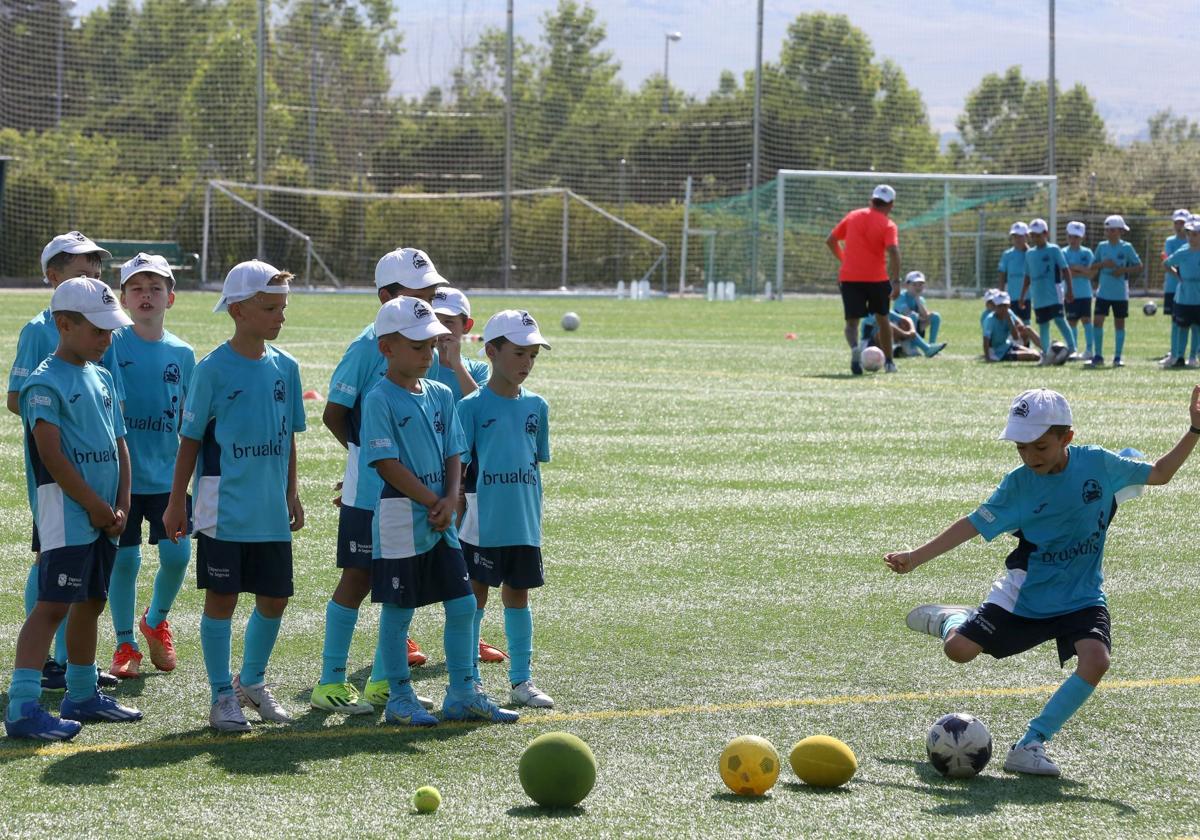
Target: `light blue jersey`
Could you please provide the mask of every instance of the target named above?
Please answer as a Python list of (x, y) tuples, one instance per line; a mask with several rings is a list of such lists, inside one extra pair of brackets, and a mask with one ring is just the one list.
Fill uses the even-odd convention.
[(59, 335), (51, 310), (47, 308), (24, 325), (19, 334), (16, 351), (10, 373), (8, 391), (20, 391), (25, 380), (57, 347)]
[(921, 308), (925, 306), (925, 301), (923, 296), (913, 294), (906, 288), (897, 298), (893, 303), (892, 307), (892, 311), (911, 318), (915, 321), (919, 316)]
[[(1125, 267), (1141, 265), (1141, 261), (1133, 246), (1124, 240), (1120, 240), (1114, 245), (1106, 241), (1098, 244), (1095, 250), (1095, 262), (1111, 260), (1119, 267)], [(1129, 296), (1128, 291), (1128, 279), (1126, 275), (1115, 276), (1109, 268), (1100, 270), (1097, 296), (1109, 300), (1127, 300)]]
[[(438, 364), (431, 367), (427, 377), (447, 386), (451, 390), (456, 404), (464, 398), (456, 375), (452, 368)], [(490, 376), (490, 366), (483, 361), (463, 357), (463, 364), (472, 380), (476, 383), (477, 388), (482, 388), (487, 382)]]
[(1007, 574), (996, 581), (986, 601), (1023, 617), (1048, 618), (1104, 604), (1102, 557), (1108, 529), (1116, 509), (1114, 494), (1127, 486), (1146, 484), (1152, 465), (1123, 457), (1096, 446), (1070, 446), (1068, 463), (1060, 474), (1039, 475), (1024, 465), (1012, 471), (1002, 481), (991, 497), (967, 518), (988, 542), (1005, 533), (1015, 532), (1020, 544), (1006, 559)]
[(115, 506), (120, 476), (116, 441), (126, 435), (110, 372), (90, 362), (79, 367), (52, 355), (45, 360), (27, 377), (20, 391), (21, 412), (25, 431), (25, 457), (31, 504), (42, 553), (63, 547), (92, 544), (100, 535), (100, 530), (92, 526), (87, 511), (55, 482), (42, 462), (31, 432), (39, 419), (58, 427), (62, 451), (84, 480), (103, 500)]
[(370, 324), (350, 344), (331, 376), (328, 401), (350, 409), (347, 419), (347, 459), (342, 488), (342, 505), (374, 512), (382, 489), (382, 482), (374, 469), (370, 467), (360, 444), (363, 401), (367, 393), (382, 381), (386, 371), (386, 359), (379, 351), (374, 325)]
[(1026, 273), (1025, 256), (1027, 249), (1017, 249), (1011, 246), (1001, 254), (998, 270), (1005, 278), (1005, 290), (1010, 296), (1014, 303), (1020, 299), (1024, 278)]
[(1010, 311), (1009, 320), (1001, 320), (993, 313), (988, 313), (983, 323), (983, 334), (994, 357), (998, 359), (1003, 358), (1012, 345), (1011, 332), (1015, 316)]
[(147, 341), (138, 336), (131, 325), (113, 332), (111, 345), (102, 362), (106, 368), (119, 370), (127, 388), (124, 404), (124, 420), (131, 463), (131, 492), (137, 494), (158, 494), (170, 492), (179, 439), (180, 417), (195, 364), (193, 348), (166, 330), (159, 341)]
[[(1165, 239), (1163, 249), (1163, 255), (1164, 261), (1181, 248), (1186, 247), (1188, 243), (1186, 234), (1182, 235), (1173, 235)], [(1176, 290), (1179, 279), (1173, 272), (1167, 271), (1164, 278), (1164, 294), (1174, 294)]]
[(220, 345), (197, 364), (187, 392), (181, 436), (201, 441), (193, 499), (194, 529), (216, 539), (237, 542), (282, 542), (291, 540), (286, 495), (292, 436), (306, 428), (299, 367), (294, 358), (269, 344), (263, 357), (254, 361), (239, 354), (227, 342)]
[(1193, 250), (1187, 244), (1176, 250), (1166, 259), (1166, 264), (1175, 268), (1179, 273), (1179, 280), (1175, 293), (1175, 303), (1185, 305), (1200, 305), (1200, 251)]
[(487, 387), (463, 399), (458, 408), (470, 460), (476, 464), (474, 489), (468, 488), (467, 512), (462, 528), (463, 536), (469, 543), (484, 547), (541, 546), (542, 486), (539, 464), (550, 461), (548, 404), (541, 396), (522, 388), (517, 398), (502, 397)]
[(1030, 299), (1034, 309), (1056, 305), (1060, 303), (1057, 284), (1066, 277), (1067, 263), (1061, 249), (1056, 244), (1047, 244), (1037, 247), (1029, 248), (1025, 253), (1025, 273), (1030, 277)]
[[(1062, 251), (1068, 265), (1073, 269), (1078, 266), (1085, 268), (1091, 266), (1095, 259), (1093, 251), (1084, 245), (1077, 248), (1068, 247)], [(1074, 297), (1078, 300), (1091, 298), (1093, 294), (1091, 279), (1083, 274), (1073, 272), (1072, 288)]]
[[(422, 393), (416, 395), (385, 378), (364, 397), (362, 413), (362, 438), (368, 465), (387, 459), (396, 459), (441, 499), (444, 493), (446, 477), (445, 461), (451, 457), (464, 455), (466, 448), (450, 390), (442, 384), (426, 379), (419, 379)], [(386, 482), (381, 482), (382, 490), (372, 523), (374, 559), (401, 559), (426, 553), (442, 538), (452, 547), (460, 547), (454, 525), (442, 532), (434, 531), (429, 523), (427, 507), (406, 496)]]

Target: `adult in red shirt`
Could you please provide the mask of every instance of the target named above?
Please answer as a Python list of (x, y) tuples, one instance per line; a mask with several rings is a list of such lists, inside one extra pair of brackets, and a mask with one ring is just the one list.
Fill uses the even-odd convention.
[(887, 185), (878, 185), (873, 192), (870, 206), (851, 211), (833, 229), (826, 240), (826, 245), (841, 265), (838, 276), (845, 318), (845, 337), (852, 350), (851, 370), (856, 376), (862, 373), (858, 333), (860, 319), (872, 314), (875, 318), (879, 344), (886, 357), (885, 370), (890, 373), (897, 372), (892, 357), (892, 332), (888, 314), (891, 301), (899, 296), (900, 262), (897, 225), (889, 217), (894, 205), (895, 190)]

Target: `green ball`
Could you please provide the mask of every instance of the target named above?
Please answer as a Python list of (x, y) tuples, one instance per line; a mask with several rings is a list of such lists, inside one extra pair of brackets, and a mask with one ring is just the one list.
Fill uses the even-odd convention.
[(519, 760), (519, 780), (527, 795), (541, 806), (553, 808), (573, 807), (582, 801), (593, 788), (596, 777), (596, 765), (594, 755), (586, 743), (574, 735), (563, 732), (554, 732), (541, 735), (531, 741)]
[(441, 795), (437, 788), (432, 786), (423, 786), (414, 793), (413, 800), (413, 806), (418, 812), (425, 813), (431, 813), (437, 810), (441, 803)]

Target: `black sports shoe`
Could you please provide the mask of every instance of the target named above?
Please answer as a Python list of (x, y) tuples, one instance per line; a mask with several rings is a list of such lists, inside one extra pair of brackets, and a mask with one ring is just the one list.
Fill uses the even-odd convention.
[(41, 686), (43, 690), (56, 691), (65, 690), (66, 686), (66, 672), (65, 667), (59, 664), (56, 660), (51, 657), (46, 660), (42, 670)]
[(118, 686), (120, 681), (116, 676), (105, 670), (98, 670), (98, 687), (103, 688), (110, 688)]

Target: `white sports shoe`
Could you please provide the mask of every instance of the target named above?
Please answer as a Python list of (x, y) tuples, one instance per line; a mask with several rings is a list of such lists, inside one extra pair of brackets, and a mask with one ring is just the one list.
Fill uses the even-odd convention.
[(273, 695), (265, 683), (247, 686), (241, 685), (240, 676), (235, 675), (233, 679), (233, 686), (238, 700), (241, 706), (253, 708), (264, 722), (288, 723), (292, 722), (292, 717), (282, 706)]
[(210, 726), (221, 732), (243, 732), (250, 731), (251, 727), (241, 710), (239, 701), (236, 694), (223, 694), (218, 697), (217, 703), (212, 704), (210, 712)]
[(511, 698), (514, 705), (536, 708), (553, 708), (554, 704), (553, 699), (536, 687), (530, 678), (512, 687)]
[(926, 633), (942, 640), (942, 628), (947, 618), (953, 615), (960, 614), (968, 615), (972, 612), (972, 608), (966, 606), (952, 605), (928, 604), (916, 607), (907, 614), (906, 625), (913, 631)]
[(1060, 776), (1060, 768), (1045, 754), (1045, 745), (1041, 742), (1036, 740), (1019, 747), (1015, 745), (1010, 749), (1004, 765), (1004, 770), (1012, 772), (1055, 777)]

